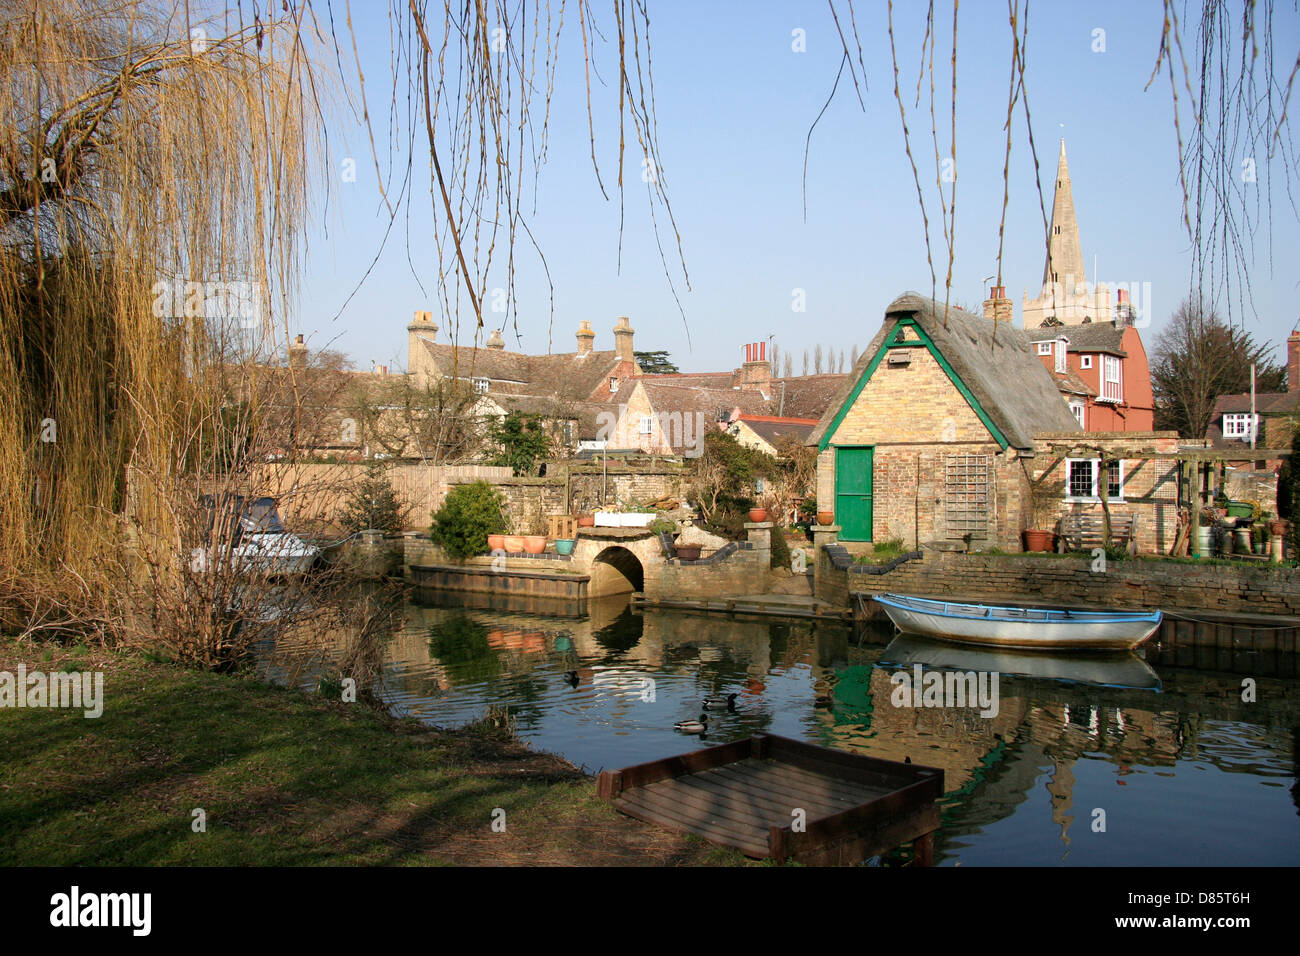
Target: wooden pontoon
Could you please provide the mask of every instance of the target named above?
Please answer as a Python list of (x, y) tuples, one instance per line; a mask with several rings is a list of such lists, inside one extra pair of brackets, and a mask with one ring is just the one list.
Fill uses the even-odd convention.
[(739, 741), (599, 774), (598, 795), (629, 816), (674, 829), (687, 831), (755, 858), (789, 859), (809, 865), (853, 864), (912, 841), (918, 865), (932, 864), (934, 834), (941, 824), (937, 801), (943, 794), (942, 770), (845, 753), (774, 735), (761, 734)]

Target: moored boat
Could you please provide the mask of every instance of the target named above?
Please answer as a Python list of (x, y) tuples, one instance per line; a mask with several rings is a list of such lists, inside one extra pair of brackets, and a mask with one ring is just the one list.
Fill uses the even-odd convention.
[(962, 603), (888, 593), (874, 597), (901, 631), (960, 643), (1039, 650), (1091, 651), (1132, 649), (1152, 635), (1160, 625), (1162, 612), (1099, 611), (1092, 612)]

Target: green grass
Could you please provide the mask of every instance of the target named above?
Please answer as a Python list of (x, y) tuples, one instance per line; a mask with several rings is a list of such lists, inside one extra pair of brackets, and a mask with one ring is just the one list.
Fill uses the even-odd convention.
[[(19, 662), (49, 670), (104, 669), (104, 713), (96, 720), (69, 709), (0, 709), (0, 863), (8, 865), (333, 865), (487, 863), (679, 863), (737, 864), (744, 857), (624, 818), (595, 796), (594, 781), (559, 758), (526, 749), (490, 718), (462, 731), (436, 731), (412, 721), (397, 721), (367, 706), (270, 686), (251, 677), (218, 675), (84, 649), (20, 647), (11, 640), (0, 646), (0, 670), (14, 671)], [(506, 812), (506, 834), (493, 832), (490, 822), (497, 807)], [(206, 833), (191, 829), (197, 807), (206, 812)]]

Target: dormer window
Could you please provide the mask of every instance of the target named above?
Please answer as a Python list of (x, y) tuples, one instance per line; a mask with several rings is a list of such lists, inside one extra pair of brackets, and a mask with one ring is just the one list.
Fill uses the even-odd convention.
[(475, 377), (472, 381), (474, 392), (481, 394), (486, 394), (489, 390), (489, 379), (485, 377)]
[(1068, 339), (1062, 335), (1056, 340), (1055, 359), (1055, 370), (1059, 373), (1064, 373), (1068, 371)]
[(609, 389), (611, 393), (617, 392), (619, 385), (619, 379), (616, 377), (609, 377)]
[[(1248, 413), (1228, 413), (1223, 416), (1222, 434), (1226, 438), (1250, 439), (1252, 430), (1251, 425), (1252, 416)], [(1258, 416), (1255, 416), (1255, 427), (1256, 433), (1258, 428)]]
[(1053, 343), (1049, 341), (1045, 341), (1037, 343), (1037, 354), (1040, 356), (1047, 356), (1053, 354)]

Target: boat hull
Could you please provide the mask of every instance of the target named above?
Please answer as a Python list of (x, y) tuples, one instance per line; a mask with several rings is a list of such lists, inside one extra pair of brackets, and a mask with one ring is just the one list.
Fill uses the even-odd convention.
[(1108, 651), (1132, 649), (1150, 637), (1160, 626), (1161, 613), (1093, 612), (1069, 612), (936, 601), (904, 595), (889, 594), (875, 597), (892, 621), (901, 631), (964, 644), (1033, 650)]

